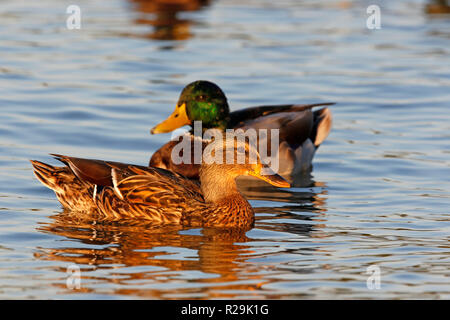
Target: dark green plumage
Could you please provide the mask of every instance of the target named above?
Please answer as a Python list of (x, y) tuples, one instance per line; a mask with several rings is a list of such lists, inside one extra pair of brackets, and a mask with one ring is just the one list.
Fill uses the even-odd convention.
[(208, 81), (200, 80), (188, 84), (183, 90), (177, 104), (179, 106), (186, 104), (186, 112), (188, 117), (192, 122), (197, 121), (202, 121), (202, 125), (203, 129), (216, 128), (225, 129), (229, 120), (229, 106), (225, 95), (221, 89), (215, 84)]

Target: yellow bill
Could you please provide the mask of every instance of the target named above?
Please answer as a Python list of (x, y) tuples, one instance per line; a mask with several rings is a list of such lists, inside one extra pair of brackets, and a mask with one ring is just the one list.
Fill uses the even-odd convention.
[(174, 111), (168, 118), (151, 129), (151, 134), (165, 133), (170, 132), (178, 128), (191, 123), (187, 115), (186, 110), (186, 106), (184, 102), (182, 105), (176, 107)]

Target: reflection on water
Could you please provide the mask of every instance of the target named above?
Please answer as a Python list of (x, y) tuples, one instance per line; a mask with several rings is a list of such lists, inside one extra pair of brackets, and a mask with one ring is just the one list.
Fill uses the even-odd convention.
[(425, 7), (425, 12), (428, 14), (438, 14), (436, 15), (443, 14), (450, 14), (450, 7), (448, 3), (448, 0), (430, 0), (428, 4)]
[(180, 13), (199, 10), (210, 4), (211, 0), (129, 0), (132, 4), (132, 8), (139, 12), (140, 16), (135, 22), (139, 24), (151, 25), (153, 28), (153, 32), (148, 35), (148, 38), (160, 40), (185, 40), (191, 37), (190, 26), (192, 22), (188, 19), (179, 18)]
[[(70, 246), (64, 246), (64, 241), (55, 243), (54, 247), (37, 247), (33, 256), (41, 260), (58, 261), (69, 264), (76, 263), (81, 269), (82, 292), (91, 292), (108, 285), (120, 285), (120, 289), (112, 290), (116, 294), (155, 298), (234, 298), (237, 292), (248, 292), (255, 297), (263, 295), (262, 286), (270, 282), (255, 270), (255, 266), (251, 267), (253, 259), (259, 259), (281, 253), (266, 249), (258, 252), (252, 243), (265, 240), (250, 237), (242, 230), (210, 228), (193, 229), (176, 226), (157, 226), (138, 222), (134, 220), (110, 223), (97, 221), (65, 211), (51, 217), (52, 223), (42, 223), (38, 231), (60, 236), (70, 241)], [(256, 207), (258, 229), (286, 233), (301, 237), (317, 236), (324, 220), (323, 216), (325, 201), (313, 192), (287, 192), (283, 200), (290, 204), (277, 207)], [(163, 285), (172, 282), (173, 278), (188, 279), (193, 272), (201, 272), (202, 278), (197, 285)], [(61, 278), (52, 285), (65, 290), (66, 269), (60, 267)], [(91, 275), (92, 271), (104, 270), (105, 277)], [(259, 198), (267, 198), (267, 190), (259, 190)], [(253, 186), (251, 198), (258, 198), (258, 191)], [(312, 254), (314, 250), (304, 247), (305, 252)], [(273, 192), (272, 197), (278, 197)]]

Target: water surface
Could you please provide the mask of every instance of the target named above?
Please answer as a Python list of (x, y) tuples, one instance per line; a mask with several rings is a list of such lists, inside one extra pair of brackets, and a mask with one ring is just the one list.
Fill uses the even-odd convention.
[[(82, 30), (66, 29), (66, 3), (53, 0), (33, 1), (2, 1), (0, 22), (0, 298), (15, 299), (107, 299), (130, 298), (174, 299), (251, 298), (363, 299), (450, 298), (450, 222), (449, 215), (450, 195), (450, 18), (445, 15), (428, 14), (425, 1), (378, 1), (382, 12), (381, 30), (366, 29), (368, 1), (192, 1), (187, 5), (165, 7), (156, 1), (77, 1), (82, 11)], [(174, 227), (157, 228), (140, 224), (103, 224), (75, 219), (62, 210), (53, 193), (33, 177), (28, 158), (56, 164), (49, 152), (147, 165), (150, 155), (169, 139), (170, 134), (151, 136), (148, 130), (171, 112), (184, 85), (199, 78), (214, 81), (226, 92), (232, 110), (254, 105), (335, 101), (333, 131), (317, 152), (311, 177), (305, 177), (301, 186), (285, 190), (269, 188), (244, 190), (256, 210), (256, 227), (245, 233)], [(68, 265), (79, 265), (82, 277), (79, 291), (66, 287)], [(381, 289), (368, 289), (366, 268), (375, 265), (381, 269)]]

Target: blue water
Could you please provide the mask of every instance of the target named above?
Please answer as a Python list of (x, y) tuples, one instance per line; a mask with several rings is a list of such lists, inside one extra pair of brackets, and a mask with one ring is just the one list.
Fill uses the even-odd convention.
[[(160, 1), (77, 1), (82, 13), (81, 30), (66, 29), (66, 3), (54, 0), (32, 1), (2, 1), (0, 17), (0, 299), (93, 299), (140, 298), (163, 299), (265, 298), (350, 299), (411, 298), (450, 299), (450, 142), (450, 16), (426, 14), (426, 1), (377, 1), (381, 9), (381, 30), (366, 29), (368, 1), (241, 1), (187, 1), (173, 14), (161, 14)], [(310, 180), (291, 190), (243, 190), (256, 210), (256, 228), (240, 235), (219, 233), (215, 230), (171, 227), (153, 228), (144, 225), (100, 224), (76, 220), (63, 210), (53, 194), (33, 177), (29, 158), (57, 164), (47, 153), (147, 164), (151, 154), (170, 138), (169, 134), (150, 136), (149, 129), (169, 115), (183, 86), (198, 78), (216, 82), (226, 93), (232, 110), (254, 105), (335, 101), (333, 131), (317, 152)], [(81, 269), (80, 289), (67, 287), (67, 268), (74, 264)], [(368, 266), (380, 268), (380, 289), (368, 289)]]

